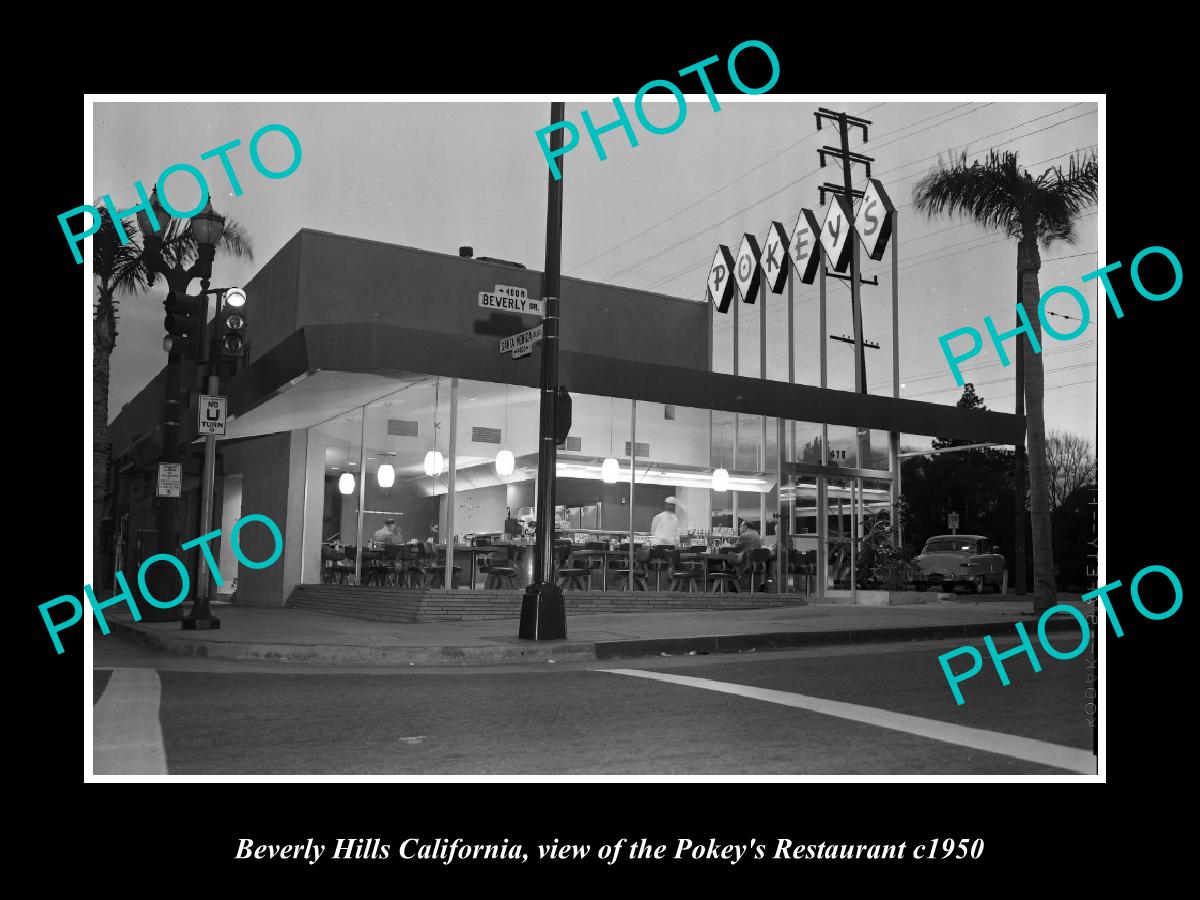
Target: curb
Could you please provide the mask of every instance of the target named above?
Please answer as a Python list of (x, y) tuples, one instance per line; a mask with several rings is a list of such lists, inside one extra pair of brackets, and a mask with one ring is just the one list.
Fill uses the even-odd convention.
[(110, 622), (111, 632), (132, 643), (171, 655), (234, 660), (257, 660), (327, 664), (393, 665), (410, 663), (424, 665), (454, 665), (579, 660), (593, 660), (597, 658), (594, 644), (588, 642), (483, 646), (427, 646), (423, 647), (341, 644), (303, 644), (181, 639), (146, 630), (127, 623)]
[[(129, 642), (171, 655), (234, 660), (253, 660), (326, 664), (385, 665), (483, 665), (501, 663), (598, 660), (667, 655), (686, 655), (691, 652), (710, 654), (807, 647), (970, 638), (976, 638), (1011, 627), (1016, 619), (1001, 622), (823, 631), (802, 631), (591, 642), (533, 643), (487, 646), (422, 646), (278, 643), (183, 639), (148, 630), (130, 623), (110, 622), (112, 633)], [(1071, 630), (1075, 622), (1060, 619), (1047, 622), (1047, 631)]]

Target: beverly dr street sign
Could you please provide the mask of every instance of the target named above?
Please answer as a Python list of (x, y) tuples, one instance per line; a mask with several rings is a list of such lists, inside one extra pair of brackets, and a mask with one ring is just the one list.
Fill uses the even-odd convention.
[(499, 350), (500, 354), (511, 352), (514, 359), (531, 354), (535, 342), (542, 340), (543, 336), (543, 325), (538, 325), (531, 329), (502, 339), (499, 343)]
[(528, 298), (527, 289), (504, 285), (496, 285), (493, 292), (483, 291), (479, 292), (478, 303), (479, 307), (531, 315), (544, 315), (544, 304), (542, 300)]

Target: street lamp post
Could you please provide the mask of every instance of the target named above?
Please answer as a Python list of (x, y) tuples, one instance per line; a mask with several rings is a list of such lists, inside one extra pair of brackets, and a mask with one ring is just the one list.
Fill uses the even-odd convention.
[[(565, 605), (562, 590), (554, 584), (554, 518), (558, 401), (559, 294), (560, 290), (563, 185), (561, 177), (557, 179), (549, 172), (546, 248), (542, 295), (546, 304), (541, 345), (539, 452), (536, 509), (537, 516), (534, 561), (534, 580), (523, 595), (519, 634), (520, 639), (545, 640), (561, 640), (566, 638)], [(565, 120), (565, 103), (554, 101), (551, 105), (551, 125)], [(560, 150), (562, 146), (562, 129), (555, 129), (551, 135), (551, 151)]]
[[(171, 291), (185, 294), (193, 278), (200, 277), (206, 290), (217, 245), (223, 233), (224, 219), (214, 212), (210, 201), (190, 226), (197, 241), (197, 260), (186, 270), (180, 262), (168, 263), (163, 256), (163, 241), (155, 225), (165, 228), (170, 218), (160, 204), (155, 186), (150, 201), (155, 221), (141, 208), (136, 215), (143, 240), (145, 262), (150, 275), (148, 281), (153, 284), (155, 274), (163, 275)], [(180, 385), (183, 353), (181, 347), (172, 344), (167, 347), (168, 355), (163, 413), (162, 451), (160, 461), (166, 463), (178, 463), (178, 431), (181, 418)], [(177, 528), (177, 497), (156, 497), (156, 554), (175, 554), (181, 545)], [(157, 565), (149, 570), (149, 589), (156, 599), (164, 600), (179, 595), (178, 576), (172, 566)], [(148, 621), (177, 621), (181, 619), (178, 605), (167, 610), (151, 605), (144, 610), (143, 618)]]

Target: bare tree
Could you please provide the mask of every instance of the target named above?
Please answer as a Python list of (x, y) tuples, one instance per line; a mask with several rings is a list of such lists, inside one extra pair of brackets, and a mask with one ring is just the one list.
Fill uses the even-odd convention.
[(1071, 432), (1052, 430), (1047, 438), (1047, 463), (1049, 478), (1051, 510), (1055, 509), (1074, 491), (1097, 478), (1097, 462), (1090, 441)]

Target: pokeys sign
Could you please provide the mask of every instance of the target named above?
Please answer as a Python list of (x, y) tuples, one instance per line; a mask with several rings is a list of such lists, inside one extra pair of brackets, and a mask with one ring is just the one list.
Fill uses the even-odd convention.
[(801, 209), (789, 236), (783, 224), (774, 220), (768, 228), (765, 242), (760, 250), (755, 235), (744, 234), (736, 256), (723, 244), (719, 244), (707, 275), (707, 296), (719, 313), (726, 313), (736, 294), (747, 304), (755, 303), (761, 278), (774, 294), (782, 293), (792, 270), (803, 284), (814, 283), (823, 252), (828, 265), (835, 272), (842, 272), (850, 265), (853, 247), (850, 234), (856, 233), (868, 257), (874, 260), (881, 259), (892, 235), (895, 208), (883, 186), (877, 179), (870, 179), (856, 211), (848, 198), (834, 195), (823, 220), (819, 220), (812, 210)]

